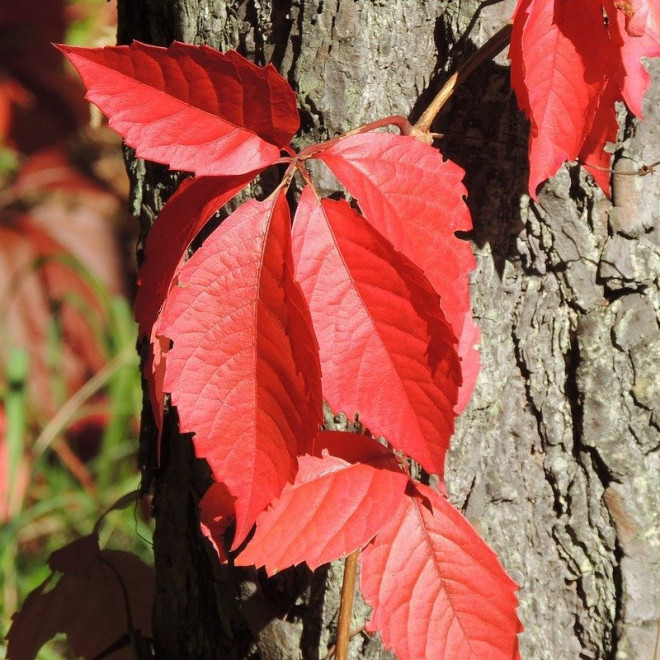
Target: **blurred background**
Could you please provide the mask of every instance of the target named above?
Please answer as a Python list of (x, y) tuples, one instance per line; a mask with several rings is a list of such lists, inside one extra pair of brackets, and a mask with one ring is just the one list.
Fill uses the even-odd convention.
[[(79, 79), (50, 42), (97, 46), (115, 43), (116, 3), (103, 0), (0, 0), (0, 639), (4, 639), (12, 615), (30, 592), (49, 575), (46, 559), (52, 551), (89, 532), (98, 518), (116, 499), (139, 486), (136, 453), (141, 394), (133, 312), (136, 223), (127, 213), (128, 184), (122, 158), (121, 141), (86, 104)], [(109, 515), (102, 529), (101, 545), (131, 551), (149, 562), (151, 530), (132, 506)], [(42, 649), (39, 658), (62, 657), (62, 643), (57, 641)]]

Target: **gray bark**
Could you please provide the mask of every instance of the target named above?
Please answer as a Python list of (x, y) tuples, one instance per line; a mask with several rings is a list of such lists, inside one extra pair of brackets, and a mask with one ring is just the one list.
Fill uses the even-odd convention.
[[(528, 128), (517, 109), (503, 57), (479, 70), (457, 93), (438, 121), (441, 151), (464, 167), (475, 228), (470, 237), (477, 257), (472, 292), (475, 315), (482, 330), (482, 370), (472, 402), (458, 424), (449, 463), (448, 484), (452, 498), (494, 548), (520, 587), (521, 645), (523, 658), (652, 658), (660, 606), (660, 393), (659, 366), (660, 180), (657, 174), (640, 177), (615, 174), (613, 200), (606, 199), (576, 166), (564, 166), (533, 203), (526, 194)], [(176, 39), (223, 48), (236, 47), (260, 64), (272, 60), (298, 91), (304, 120), (299, 146), (390, 114), (417, 115), (449, 73), (511, 16), (512, 1), (485, 8), (475, 19), (476, 1), (370, 0), (332, 1), (277, 0), (224, 3), (217, 0), (120, 1), (120, 42), (136, 38), (160, 44)], [(251, 573), (220, 573), (197, 534), (195, 501), (202, 484), (185, 439), (172, 434), (168, 441), (178, 448), (156, 476), (158, 598), (156, 627), (161, 657), (232, 657), (260, 656), (266, 658), (322, 658), (333, 639), (341, 565), (310, 574), (301, 569), (266, 584)], [(621, 173), (660, 160), (660, 75), (646, 99), (644, 123), (625, 119), (616, 153), (616, 169)], [(135, 207), (146, 227), (173, 185), (160, 170), (133, 164)], [(352, 641), (352, 657), (387, 658), (377, 641), (360, 634)], [(360, 604), (354, 620), (357, 628), (368, 610)], [(185, 636), (204, 611), (192, 642)], [(321, 173), (328, 190), (336, 184)], [(232, 602), (238, 602), (237, 612), (228, 617)]]

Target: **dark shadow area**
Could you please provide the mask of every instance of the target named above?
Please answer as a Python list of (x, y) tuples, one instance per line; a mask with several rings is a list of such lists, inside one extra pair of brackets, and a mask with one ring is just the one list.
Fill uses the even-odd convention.
[[(529, 125), (517, 104), (514, 92), (511, 88), (509, 68), (489, 62), (479, 67), (462, 85), (457, 88), (434, 122), (431, 130), (442, 135), (435, 143), (443, 155), (460, 165), (466, 172), (464, 182), (468, 191), (467, 203), (473, 218), (474, 229), (464, 236), (479, 246), (490, 245), (497, 272), (502, 275), (504, 263), (515, 248), (515, 239), (522, 229), (519, 218), (520, 196), (527, 192), (528, 169), (527, 148)], [(479, 16), (475, 15), (466, 31), (451, 50), (446, 46), (453, 41), (453, 32), (441, 15), (436, 26), (436, 40), (439, 54), (438, 69), (445, 68), (446, 72), (437, 75), (414, 107), (411, 117), (414, 122), (449, 78), (477, 49), (468, 36)]]
[[(269, 41), (273, 47), (271, 62), (282, 74), (282, 65), (289, 42), (295, 47), (294, 40), (291, 34), (294, 23), (292, 16), (292, 4), (291, 0), (273, 0), (272, 4), (271, 17), (272, 25), (269, 37)], [(298, 52), (300, 47), (300, 39), (297, 37), (298, 47)], [(290, 78), (289, 83), (293, 83)]]
[(520, 232), (519, 205), (521, 195), (526, 193), (528, 176), (527, 145), (529, 126), (519, 109), (509, 82), (509, 68), (489, 63), (478, 70), (457, 90), (431, 129), (443, 136), (436, 143), (444, 156), (454, 161), (466, 171), (465, 184), (468, 190), (467, 202), (473, 218), (474, 228), (469, 237), (480, 247), (487, 243), (491, 246), (497, 270), (501, 274), (504, 261), (514, 248), (512, 242)]

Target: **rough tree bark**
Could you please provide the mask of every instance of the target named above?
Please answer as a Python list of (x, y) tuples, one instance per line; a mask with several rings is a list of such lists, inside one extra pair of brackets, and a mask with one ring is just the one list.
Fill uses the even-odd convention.
[[(473, 276), (473, 306), (482, 331), (482, 371), (471, 405), (459, 421), (447, 480), (452, 497), (498, 553), (508, 571), (521, 586), (522, 652), (524, 658), (653, 658), (660, 607), (660, 379), (659, 283), (660, 263), (660, 177), (622, 174), (660, 159), (660, 75), (646, 98), (644, 123), (625, 119), (616, 153), (613, 200), (606, 200), (577, 166), (564, 167), (533, 204), (525, 193), (527, 128), (510, 89), (505, 59), (484, 66), (460, 89), (438, 120), (441, 151), (464, 167), (475, 228), (471, 235), (479, 266)], [(299, 144), (324, 139), (381, 116), (397, 113), (416, 117), (448, 74), (511, 17), (511, 0), (479, 9), (476, 0), (307, 1), (303, 0), (119, 0), (119, 42), (135, 38), (164, 46), (173, 39), (225, 48), (235, 47), (259, 63), (272, 61), (299, 92), (303, 123)], [(197, 530), (196, 502), (207, 476), (192, 456), (189, 439), (176, 434), (176, 420), (168, 418), (162, 464), (155, 476), (157, 598), (155, 630), (158, 658), (322, 658), (333, 640), (341, 565), (311, 573), (301, 568), (265, 584), (254, 572), (220, 569)], [(163, 170), (131, 160), (134, 211), (146, 229), (177, 179)], [(351, 657), (392, 657), (361, 633), (352, 640)], [(356, 611), (356, 628), (367, 611), (363, 605)], [(143, 440), (146, 447), (150, 433), (147, 419)]]

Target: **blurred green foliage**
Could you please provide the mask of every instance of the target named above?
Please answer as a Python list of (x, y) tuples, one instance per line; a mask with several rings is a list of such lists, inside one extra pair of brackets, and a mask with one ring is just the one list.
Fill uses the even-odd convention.
[[(45, 350), (48, 373), (46, 388), (56, 402), (56, 413), (46, 418), (29, 385), (29, 368), (34, 357), (30, 349), (11, 341), (10, 332), (1, 332), (6, 358), (0, 365), (0, 452), (0, 656), (6, 649), (5, 637), (13, 615), (30, 592), (41, 584), (50, 573), (47, 562), (50, 553), (78, 537), (90, 533), (99, 517), (120, 497), (138, 488), (137, 446), (142, 395), (136, 343), (137, 336), (131, 303), (125, 296), (112, 294), (99, 278), (74, 257), (63, 254), (45, 259), (35, 259), (31, 267), (34, 273), (48, 267), (48, 259), (56, 259), (80, 281), (90, 297), (71, 290), (62, 300), (50, 301), (51, 315)], [(105, 365), (74, 391), (68, 390), (63, 373), (65, 338), (60, 312), (66, 306), (75, 308), (88, 327)], [(98, 45), (114, 41), (114, 6), (104, 0), (69, 0), (65, 11), (68, 22), (66, 42), (81, 45)], [(100, 545), (130, 551), (152, 564), (151, 542), (152, 528), (135, 505), (107, 514), (101, 527)], [(12, 179), (24, 158), (24, 154), (0, 145), (0, 185)], [(66, 646), (58, 639), (40, 651), (39, 657), (45, 659), (66, 657)], [(12, 214), (24, 211), (12, 198)], [(121, 160), (120, 148), (117, 144), (117, 160)]]
[[(6, 634), (11, 615), (30, 592), (51, 573), (46, 562), (50, 553), (80, 536), (89, 534), (100, 515), (123, 495), (136, 489), (139, 484), (136, 455), (139, 412), (142, 398), (138, 359), (135, 349), (136, 331), (131, 309), (126, 298), (110, 295), (101, 283), (80, 265), (68, 259), (70, 266), (91, 285), (104, 312), (101, 319), (89, 309), (90, 326), (94, 327), (96, 339), (107, 359), (106, 366), (63, 402), (58, 412), (51, 420), (32, 417), (26, 397), (26, 379), (29, 353), (22, 349), (12, 350), (2, 397), (5, 410), (5, 440), (7, 444), (9, 517), (0, 530), (0, 618), (4, 623), (2, 633)], [(133, 506), (107, 515), (101, 530), (101, 545), (131, 551), (151, 563), (151, 527)], [(84, 482), (63, 463), (55, 449), (58, 444), (66, 441), (73, 426), (81, 419), (88, 419), (91, 413), (104, 422), (88, 440), (93, 447), (80, 447), (89, 457), (82, 463), (89, 476)], [(55, 334), (50, 348), (56, 363), (62, 339)], [(57, 375), (53, 376), (52, 387), (57, 388)]]

